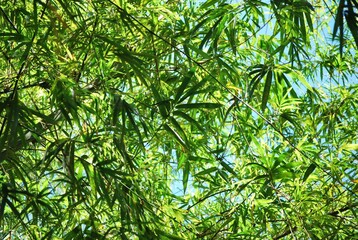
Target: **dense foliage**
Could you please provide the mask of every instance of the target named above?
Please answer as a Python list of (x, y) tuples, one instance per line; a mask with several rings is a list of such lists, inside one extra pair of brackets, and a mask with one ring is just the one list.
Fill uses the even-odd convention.
[(11, 239), (353, 239), (358, 236), (357, 211), (358, 170), (358, 93), (356, 44), (358, 46), (357, 1), (304, 0), (238, 1), (229, 2), (221, 0), (195, 1), (78, 0), (74, 1), (54, 0), (1, 0), (0, 35), (0, 173), (0, 237)]

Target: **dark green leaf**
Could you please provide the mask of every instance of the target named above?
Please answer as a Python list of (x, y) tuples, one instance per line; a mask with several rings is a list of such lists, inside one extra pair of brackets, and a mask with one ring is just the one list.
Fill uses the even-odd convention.
[(267, 104), (270, 93), (270, 91), (272, 80), (272, 70), (271, 70), (267, 72), (266, 78), (265, 85), (262, 98), (261, 106), (261, 110), (264, 112), (265, 109)]
[(178, 116), (186, 120), (191, 124), (193, 125), (191, 126), (196, 126), (200, 131), (204, 133), (205, 132), (204, 128), (200, 125), (200, 123), (191, 117), (187, 114), (183, 112), (179, 111), (174, 111), (173, 114), (174, 116)]
[(183, 140), (181, 136), (168, 125), (166, 124), (164, 124), (165, 131), (166, 129), (168, 132), (169, 133), (173, 136), (174, 136), (175, 139), (185, 148), (187, 148), (185, 141)]
[(314, 163), (312, 163), (306, 170), (304, 175), (302, 179), (302, 180), (304, 183), (313, 172), (316, 168), (318, 166)]
[(189, 72), (184, 78), (181, 85), (180, 85), (178, 89), (175, 97), (175, 101), (177, 101), (181, 98), (184, 91), (191, 80), (195, 73), (195, 71), (193, 70), (191, 71), (189, 71)]
[(189, 103), (187, 104), (180, 104), (176, 105), (176, 108), (181, 109), (181, 108), (194, 109), (200, 109), (202, 108), (213, 109), (222, 107), (222, 104), (218, 103)]
[(184, 165), (183, 174), (182, 184), (183, 182), (183, 190), (184, 194), (185, 194), (187, 187), (189, 177), (190, 169), (190, 163), (187, 159)]
[(196, 174), (195, 175), (195, 176), (206, 175), (207, 175), (213, 172), (217, 171), (217, 167), (213, 167), (206, 169)]

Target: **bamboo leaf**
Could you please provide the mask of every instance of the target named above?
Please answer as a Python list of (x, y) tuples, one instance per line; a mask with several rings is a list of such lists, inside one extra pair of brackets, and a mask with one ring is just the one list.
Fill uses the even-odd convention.
[(189, 97), (194, 95), (198, 93), (199, 92), (198, 89), (202, 88), (208, 80), (208, 78), (205, 78), (200, 81), (200, 82), (196, 84), (192, 87), (179, 99), (178, 103), (182, 102)]
[(341, 146), (340, 149), (341, 150), (345, 150), (349, 151), (358, 150), (358, 144), (345, 144)]
[(187, 146), (188, 141), (186, 135), (184, 131), (180, 125), (176, 120), (175, 118), (171, 117), (169, 117), (170, 122), (178, 133), (179, 133), (182, 138), (182, 140), (183, 138)]
[(317, 166), (316, 164), (312, 163), (306, 170), (302, 180), (302, 182), (305, 182), (308, 178), (313, 172), (316, 168)]
[(275, 200), (269, 199), (255, 199), (255, 203), (257, 206), (264, 207), (268, 206)]
[(200, 123), (191, 117), (187, 114), (181, 111), (173, 111), (173, 115), (176, 116), (178, 116), (188, 121), (191, 125), (192, 126), (196, 126), (200, 131), (204, 133), (205, 132), (204, 128), (200, 125)]
[(180, 144), (185, 148), (187, 148), (185, 141), (184, 141), (178, 133), (171, 128), (168, 124), (164, 124), (164, 126), (165, 130), (173, 136), (174, 136), (174, 137), (178, 142)]
[(160, 229), (156, 229), (155, 232), (157, 232), (160, 236), (164, 236), (165, 238), (162, 239), (178, 240), (184, 240), (186, 239), (179, 236), (172, 234), (171, 234)]
[(184, 194), (185, 194), (187, 187), (189, 177), (190, 167), (190, 163), (187, 159), (184, 165), (183, 174), (182, 184), (183, 182), (183, 188), (184, 190), (183, 189)]
[(266, 78), (265, 85), (262, 98), (261, 109), (263, 113), (265, 109), (269, 98), (270, 91), (272, 80), (272, 70), (269, 70), (267, 73)]
[(115, 94), (117, 95), (114, 95), (114, 100), (113, 98), (114, 104), (112, 118), (112, 124), (115, 125), (118, 121), (119, 114), (122, 110), (123, 106), (123, 102), (119, 95)]
[(134, 128), (139, 140), (139, 144), (140, 143), (142, 147), (144, 147), (144, 143), (138, 126), (133, 117), (132, 114), (134, 111), (132, 107), (124, 100), (123, 99), (124, 110), (125, 108), (128, 117), (131, 124)]
[(292, 73), (291, 74), (299, 80), (309, 91), (313, 91), (312, 86), (308, 83), (306, 79), (303, 75), (301, 75), (303, 74), (297, 71), (292, 71)]
[(194, 109), (200, 109), (204, 108), (209, 109), (213, 109), (222, 107), (222, 104), (218, 103), (189, 103), (185, 104), (180, 104), (176, 105), (176, 108), (181, 109), (181, 108)]
[(233, 169), (233, 168), (229, 166), (226, 162), (222, 160), (221, 162), (220, 160), (220, 165), (224, 167), (223, 168), (235, 176), (237, 176), (237, 174)]
[(195, 73), (195, 70), (190, 70), (189, 72), (184, 78), (181, 85), (179, 87), (176, 94), (175, 99), (176, 102), (181, 98), (184, 91), (191, 80)]
[(341, 56), (343, 52), (344, 41), (343, 34), (344, 27), (343, 16), (343, 10), (345, 2), (345, 0), (340, 0), (335, 19), (335, 21), (333, 29), (333, 41), (337, 35), (338, 28), (340, 32), (339, 34), (340, 48), (339, 46)]
[(357, 15), (354, 11), (354, 8), (351, 2), (352, 1), (347, 1), (348, 11), (347, 9), (344, 13), (345, 18), (347, 22), (348, 27), (355, 41), (356, 45), (357, 49), (358, 47), (358, 32), (357, 19)]
[(196, 177), (203, 175), (207, 175), (218, 170), (217, 167), (212, 167), (207, 169), (206, 169), (200, 172), (195, 174), (195, 176), (198, 176)]

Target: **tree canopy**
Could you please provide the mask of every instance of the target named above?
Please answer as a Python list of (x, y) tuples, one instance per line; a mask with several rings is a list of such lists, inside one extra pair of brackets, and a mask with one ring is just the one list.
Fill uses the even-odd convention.
[(358, 4), (356, 0), (291, 0), (251, 1), (135, 0), (32, 0), (2, 0), (0, 6), (0, 73), (0, 238), (7, 239), (351, 239), (358, 237), (357, 209), (358, 171), (358, 93), (357, 66), (358, 26), (357, 22)]

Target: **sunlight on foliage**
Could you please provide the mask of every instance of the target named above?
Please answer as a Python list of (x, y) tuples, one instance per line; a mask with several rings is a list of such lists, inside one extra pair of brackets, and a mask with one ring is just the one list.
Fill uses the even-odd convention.
[(101, 1), (26, 0), (22, 1), (1, 1), (0, 8), (0, 155), (0, 239), (353, 239), (357, 237), (358, 151), (358, 110), (357, 49), (358, 43), (357, 0), (330, 1), (326, 0), (244, 1), (209, 0), (205, 1), (144, 1), (110, 0)]

